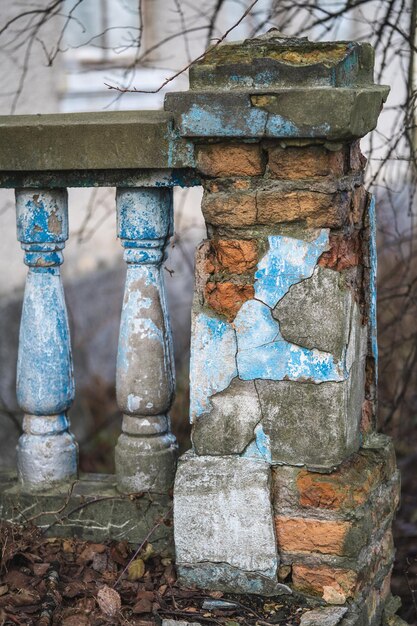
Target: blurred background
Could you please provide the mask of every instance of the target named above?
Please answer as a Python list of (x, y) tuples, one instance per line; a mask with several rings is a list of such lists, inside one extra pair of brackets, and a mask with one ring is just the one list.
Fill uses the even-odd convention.
[[(416, 30), (417, 0), (255, 0), (36, 0), (0, 1), (0, 115), (162, 108), (165, 91), (188, 89), (187, 71), (167, 82), (228, 31), (227, 40), (237, 40), (263, 33), (275, 26), (285, 34), (307, 36), (311, 39), (371, 41), (376, 51), (375, 81), (392, 87), (376, 131), (362, 142), (362, 150), (368, 158), (367, 183), (377, 199), (379, 262), (379, 429), (393, 436), (403, 474), (403, 499), (396, 523), (397, 558), (393, 590), (403, 598), (402, 617), (417, 625), (417, 332), (416, 141)], [(80, 445), (80, 464), (83, 471), (113, 472), (113, 449), (120, 430), (120, 415), (116, 407), (114, 386), (117, 340), (125, 273), (121, 247), (116, 238), (114, 189), (69, 189), (70, 234), (62, 270), (71, 329), (77, 391), (77, 399), (70, 413), (73, 430)], [(165, 272), (176, 355), (177, 395), (172, 411), (173, 429), (184, 451), (189, 445), (188, 406), (188, 366), (194, 247), (206, 235), (200, 205), (202, 190), (175, 190), (175, 233), (171, 242)], [(26, 270), (16, 238), (13, 191), (0, 190), (0, 470), (15, 466), (15, 445), (20, 434), (21, 416), (15, 399), (15, 380), (19, 321)], [(135, 88), (149, 93), (123, 91)], [(107, 88), (108, 83), (122, 91)]]

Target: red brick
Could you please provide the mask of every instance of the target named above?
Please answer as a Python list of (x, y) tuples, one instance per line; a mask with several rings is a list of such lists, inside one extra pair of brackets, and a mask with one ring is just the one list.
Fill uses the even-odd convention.
[(292, 570), (292, 576), (293, 588), (297, 591), (306, 593), (312, 595), (329, 596), (329, 588), (345, 597), (340, 599), (342, 604), (346, 599), (354, 596), (358, 576), (357, 572), (349, 569), (335, 568), (326, 565), (312, 566), (298, 564), (294, 564)]
[(340, 271), (359, 265), (361, 258), (361, 245), (358, 231), (354, 230), (351, 234), (347, 235), (340, 233), (330, 233), (329, 242), (330, 249), (322, 254), (318, 262), (320, 266)]
[(344, 173), (344, 165), (345, 161), (344, 150), (330, 151), (320, 146), (307, 146), (305, 147), (289, 147), (287, 148), (275, 147), (269, 150), (268, 170), (270, 174), (276, 178), (293, 180), (327, 176), (341, 177)]
[(209, 257), (213, 272), (220, 272), (225, 271), (232, 274), (241, 274), (249, 272), (255, 268), (258, 262), (257, 245), (255, 241), (251, 240), (214, 240), (211, 244), (211, 249)]
[(288, 222), (303, 221), (310, 227), (323, 227), (338, 228), (345, 224), (349, 216), (351, 197), (350, 191), (331, 194), (307, 191), (267, 191), (259, 191), (257, 195), (257, 223), (262, 224), (275, 224)]
[(254, 297), (254, 287), (251, 285), (241, 285), (230, 282), (208, 282), (205, 289), (205, 299), (207, 304), (215, 311), (220, 314), (226, 316), (229, 322), (233, 320), (244, 302)]
[(331, 510), (344, 510), (353, 509), (363, 504), (369, 499), (371, 491), (385, 479), (383, 459), (371, 453), (364, 452), (353, 455), (336, 470), (329, 474), (323, 474), (301, 470), (297, 479), (297, 487), (299, 494), (299, 502), (302, 507), (321, 508)]
[(217, 177), (250, 176), (257, 176), (263, 174), (264, 168), (261, 150), (259, 144), (235, 144), (223, 143), (221, 144), (213, 144), (199, 147), (197, 151), (197, 164), (199, 171), (208, 176)]
[(275, 526), (279, 551), (290, 552), (307, 552), (314, 553), (331, 554), (344, 556), (344, 545), (348, 534), (352, 527), (351, 522), (332, 520), (319, 520), (311, 518), (290, 517), (282, 515), (275, 516)]

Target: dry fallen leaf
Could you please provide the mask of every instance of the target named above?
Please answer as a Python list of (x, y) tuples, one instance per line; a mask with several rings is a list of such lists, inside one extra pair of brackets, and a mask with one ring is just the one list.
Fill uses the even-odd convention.
[(138, 580), (144, 576), (145, 570), (145, 565), (144, 561), (140, 558), (134, 560), (129, 564), (128, 571), (128, 578), (130, 581), (134, 581)]
[(102, 612), (109, 617), (113, 617), (120, 611), (121, 607), (121, 599), (119, 593), (113, 589), (107, 586), (103, 586), (98, 592), (97, 597), (97, 601)]
[(142, 598), (140, 601), (135, 604), (132, 610), (133, 614), (151, 613), (152, 611), (152, 602), (146, 598)]
[(143, 561), (145, 561), (155, 554), (155, 551), (152, 544), (148, 543), (145, 549), (141, 551), (140, 556)]

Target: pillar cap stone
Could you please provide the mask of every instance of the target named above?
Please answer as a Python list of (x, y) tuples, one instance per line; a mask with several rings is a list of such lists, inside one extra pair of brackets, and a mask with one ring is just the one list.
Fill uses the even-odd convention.
[(375, 127), (380, 111), (389, 91), (389, 87), (373, 84), (374, 51), (370, 44), (351, 41), (325, 42), (312, 42), (305, 38), (286, 37), (275, 28), (262, 36), (241, 42), (225, 43), (211, 48), (204, 57), (190, 68), (190, 91), (166, 94), (165, 109), (176, 113), (180, 132), (184, 137), (206, 138), (213, 137), (305, 139), (339, 141), (362, 137)]

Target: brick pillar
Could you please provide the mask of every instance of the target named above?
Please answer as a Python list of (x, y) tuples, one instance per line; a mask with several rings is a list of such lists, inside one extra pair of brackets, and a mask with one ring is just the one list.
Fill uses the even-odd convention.
[(349, 609), (349, 624), (379, 624), (388, 588), (393, 556), (391, 524), (398, 497), (398, 476), (390, 440), (375, 433), (376, 342), (375, 309), (375, 223), (373, 202), (363, 187), (364, 158), (358, 140), (373, 128), (388, 90), (373, 83), (373, 50), (367, 43), (317, 43), (281, 37), (275, 30), (262, 38), (217, 47), (190, 70), (190, 92), (168, 95), (166, 107), (177, 112), (180, 133), (195, 140), (198, 166), (204, 184), (203, 211), (209, 235), (197, 250), (196, 289), (193, 311), (191, 370), (191, 412), (193, 449), (181, 459), (174, 494), (177, 565), (184, 581), (215, 589), (266, 594), (300, 592)]

